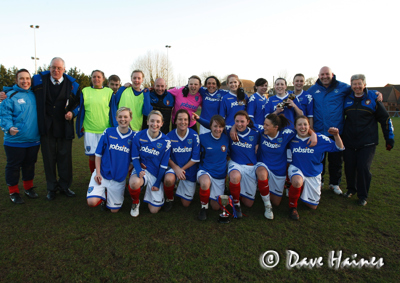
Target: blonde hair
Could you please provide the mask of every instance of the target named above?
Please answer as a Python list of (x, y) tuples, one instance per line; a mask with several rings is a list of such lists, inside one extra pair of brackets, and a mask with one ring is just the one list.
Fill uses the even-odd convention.
[(116, 116), (118, 117), (119, 114), (124, 111), (128, 111), (131, 119), (132, 117), (132, 110), (130, 108), (126, 107), (120, 107), (117, 111)]
[(152, 114), (153, 115), (159, 115), (162, 119), (163, 122), (164, 120), (163, 116), (161, 112), (157, 110), (152, 110), (147, 117), (147, 120), (148, 122)]

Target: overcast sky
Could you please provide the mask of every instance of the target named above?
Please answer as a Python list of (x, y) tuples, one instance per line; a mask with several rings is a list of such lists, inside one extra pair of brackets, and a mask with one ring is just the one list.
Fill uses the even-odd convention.
[(400, 84), (400, 53), (398, 44), (400, 21), (400, 0), (360, 1), (343, 0), (331, 1), (309, 0), (298, 1), (234, 0), (210, 0), (198, 1), (182, 0), (160, 1), (150, 0), (136, 1), (76, 1), (51, 1), (39, 0), (2, 1), (0, 5), (2, 23), (0, 27), (1, 40), (0, 51), (0, 63), (7, 68), (14, 66), (34, 71), (34, 32), (30, 25), (40, 25), (36, 33), (38, 65), (49, 64), (51, 58), (58, 56), (65, 59), (67, 68), (76, 66), (88, 75), (95, 69), (103, 70), (107, 76), (115, 73), (121, 77), (123, 82), (129, 81), (132, 64), (138, 56), (144, 55), (148, 50), (166, 52), (165, 45), (170, 45), (169, 58), (172, 63), (175, 77), (180, 76), (186, 78), (194, 74), (199, 75), (203, 72), (209, 71), (221, 77), (231, 73), (237, 74), (240, 78), (254, 80), (263, 76), (270, 82), (280, 74), (286, 71), (290, 77), (300, 72), (307, 77), (317, 76), (320, 68), (326, 65), (331, 67), (339, 80), (349, 83), (352, 74), (361, 73), (366, 74), (368, 86), (383, 86), (388, 83)]

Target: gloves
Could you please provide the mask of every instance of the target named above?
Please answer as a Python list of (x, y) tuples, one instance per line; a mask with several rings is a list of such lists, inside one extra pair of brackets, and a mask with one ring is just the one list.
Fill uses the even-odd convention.
[(386, 150), (390, 151), (394, 146), (394, 140), (392, 139), (390, 139), (386, 141)]
[(187, 97), (189, 93), (189, 88), (187, 84), (182, 91), (182, 92), (185, 98), (186, 97)]
[(237, 97), (239, 101), (241, 101), (245, 99), (245, 95), (246, 95), (243, 88), (238, 88), (237, 93)]

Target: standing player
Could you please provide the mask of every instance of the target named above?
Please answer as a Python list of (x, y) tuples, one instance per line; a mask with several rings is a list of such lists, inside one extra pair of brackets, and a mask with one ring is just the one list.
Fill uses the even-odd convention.
[[(175, 97), (175, 103), (174, 108), (172, 112), (172, 119), (174, 122), (176, 114), (179, 109), (185, 109), (189, 112), (190, 116), (197, 111), (198, 107), (202, 104), (202, 98), (199, 92), (201, 85), (201, 79), (197, 76), (194, 75), (189, 78), (188, 85), (184, 87), (176, 88), (168, 91)], [(190, 121), (189, 127), (197, 132), (196, 121)], [(173, 123), (172, 127), (174, 130), (177, 126)]]
[(167, 136), (171, 141), (171, 155), (168, 163), (170, 168), (166, 173), (164, 179), (164, 187), (166, 198), (166, 202), (164, 205), (164, 210), (168, 211), (172, 208), (173, 198), (173, 192), (176, 180), (179, 179), (179, 185), (175, 194), (181, 198), (182, 204), (187, 208), (193, 199), (196, 187), (197, 162), (200, 162), (200, 140), (198, 134), (192, 129), (188, 128), (190, 121), (190, 117), (188, 111), (185, 109), (179, 109), (176, 114), (174, 123), (178, 126), (176, 129), (171, 131)]
[(113, 94), (115, 95), (120, 87), (121, 87), (121, 81), (119, 77), (120, 76), (115, 75), (111, 75), (108, 79), (108, 87), (113, 90)]
[(256, 80), (254, 88), (255, 93), (250, 97), (247, 107), (247, 112), (250, 117), (254, 123), (254, 124), (263, 125), (265, 117), (264, 116), (264, 109), (267, 102), (267, 97), (265, 96), (268, 89), (268, 82), (265, 78), (260, 78)]
[(293, 77), (294, 92), (289, 91), (289, 93), (294, 93), (299, 101), (300, 102), (303, 113), (306, 117), (308, 117), (310, 123), (310, 127), (313, 128), (313, 98), (311, 94), (304, 90), (303, 89), (305, 82), (305, 78), (303, 74), (299, 73)]
[[(202, 97), (202, 103), (201, 108), (202, 106), (200, 117), (204, 119), (209, 121), (213, 115), (215, 115), (219, 113), (220, 106), (223, 96), (229, 92), (223, 89), (220, 89), (221, 85), (220, 81), (215, 76), (211, 76), (206, 78), (205, 82), (204, 87), (200, 88), (199, 92)], [(202, 125), (200, 125), (200, 129), (199, 133), (201, 134), (206, 133), (211, 131)]]
[[(118, 109), (123, 106), (128, 107), (132, 110), (132, 116), (131, 127), (133, 131), (138, 131), (142, 128), (142, 123), (143, 115), (148, 115), (151, 110), (150, 99), (147, 89), (142, 90), (141, 87), (143, 81), (144, 75), (141, 70), (134, 70), (131, 75), (132, 86), (128, 87), (122, 86), (115, 95), (113, 100), (112, 109), (112, 116), (115, 120), (116, 115), (115, 114)], [(116, 124), (116, 121), (113, 123)]]
[(219, 115), (214, 115), (210, 121), (211, 132), (200, 135), (201, 155), (199, 170), (197, 173), (197, 180), (200, 185), (199, 194), (200, 192), (201, 209), (197, 219), (202, 220), (207, 220), (207, 215), (208, 204), (210, 200), (211, 207), (216, 211), (220, 208), (217, 201), (218, 196), (224, 194), (229, 142), (227, 135), (223, 133), (225, 128), (225, 120)]
[(103, 72), (99, 70), (94, 70), (91, 75), (93, 87), (86, 87), (82, 90), (79, 109), (80, 109), (76, 123), (76, 130), (78, 137), (82, 137), (84, 135), (85, 154), (89, 157), (89, 167), (92, 174), (95, 167), (95, 153), (97, 145), (105, 129), (111, 127), (113, 119), (110, 110), (113, 91), (107, 87), (103, 87), (105, 77)]
[(323, 156), (325, 152), (332, 152), (343, 151), (344, 147), (337, 128), (331, 127), (328, 131), (334, 138), (335, 142), (325, 135), (317, 134), (318, 142), (315, 147), (309, 148), (307, 143), (310, 137), (309, 133), (310, 125), (306, 116), (298, 116), (295, 121), (295, 127), (297, 134), (295, 138), (289, 143), (292, 161), (288, 171), (292, 184), (289, 190), (289, 209), (290, 207), (289, 217), (294, 220), (298, 220), (299, 216), (297, 209), (297, 204), (299, 197), (309, 208), (316, 209), (319, 203), (321, 192), (321, 177)]
[[(164, 204), (164, 193), (162, 181), (165, 172), (168, 166), (168, 162), (170, 157), (171, 145), (170, 139), (160, 131), (163, 124), (163, 116), (158, 110), (153, 110), (149, 113), (147, 121), (149, 128), (138, 132), (133, 140), (132, 149), (132, 161), (134, 168), (129, 181), (129, 191), (133, 202), (130, 214), (136, 218), (139, 214), (139, 210), (140, 202), (139, 198), (140, 194), (140, 188), (144, 185), (145, 191), (144, 202), (148, 203), (148, 206), (151, 213), (157, 213)], [(141, 162), (147, 168), (142, 170)]]
[(232, 195), (235, 208), (238, 218), (242, 218), (242, 214), (240, 206), (240, 196), (242, 196), (242, 201), (247, 207), (251, 207), (253, 205), (256, 192), (257, 182), (255, 171), (255, 165), (257, 162), (256, 152), (258, 147), (259, 133), (253, 129), (253, 123), (246, 111), (240, 110), (234, 115), (235, 122), (235, 126), (237, 133), (238, 141), (234, 141), (229, 137), (229, 146), (231, 159), (228, 164), (229, 184), (230, 191)]
[(235, 123), (234, 119), (234, 115), (240, 110), (246, 110), (246, 106), (249, 99), (242, 87), (242, 83), (237, 75), (232, 74), (227, 77), (227, 84), (229, 88), (229, 93), (224, 96), (221, 101), (219, 114), (226, 120), (226, 125), (230, 128)]
[(98, 144), (96, 151), (96, 168), (91, 177), (87, 194), (87, 202), (89, 206), (93, 207), (97, 206), (101, 203), (113, 212), (118, 212), (122, 206), (124, 198), (125, 180), (130, 166), (132, 141), (135, 134), (130, 128), (129, 125), (132, 118), (132, 112), (129, 108), (123, 107), (118, 110), (116, 119), (118, 123), (118, 127), (109, 128), (105, 130)]

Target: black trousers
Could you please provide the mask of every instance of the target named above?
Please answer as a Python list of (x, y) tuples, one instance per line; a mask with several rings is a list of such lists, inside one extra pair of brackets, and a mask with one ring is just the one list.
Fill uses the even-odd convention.
[(357, 150), (355, 149), (345, 149), (344, 153), (345, 171), (347, 186), (348, 191), (354, 194), (357, 193), (359, 199), (367, 199), (371, 181), (372, 175), (370, 171), (370, 168), (375, 154), (376, 146), (368, 146)]
[[(323, 163), (323, 170), (321, 176), (321, 181), (323, 184), (324, 180), (324, 176), (326, 169), (326, 159), (328, 159), (328, 167), (330, 179), (329, 184), (336, 185), (340, 185), (342, 174), (343, 153), (344, 152), (341, 151), (337, 152), (326, 152), (322, 163)], [(329, 137), (333, 140), (335, 139), (331, 137)]]
[(7, 162), (5, 170), (5, 176), (6, 182), (8, 186), (13, 186), (18, 185), (20, 174), (20, 170), (22, 173), (22, 181), (29, 181), (34, 179), (35, 165), (37, 161), (37, 157), (40, 145), (25, 148), (8, 146), (4, 145), (4, 147), (7, 159)]
[[(42, 153), (48, 191), (57, 191), (58, 189), (63, 190), (70, 188), (72, 181), (72, 139), (56, 138), (51, 133), (45, 136), (41, 136)], [(59, 178), (57, 180), (57, 172)]]

